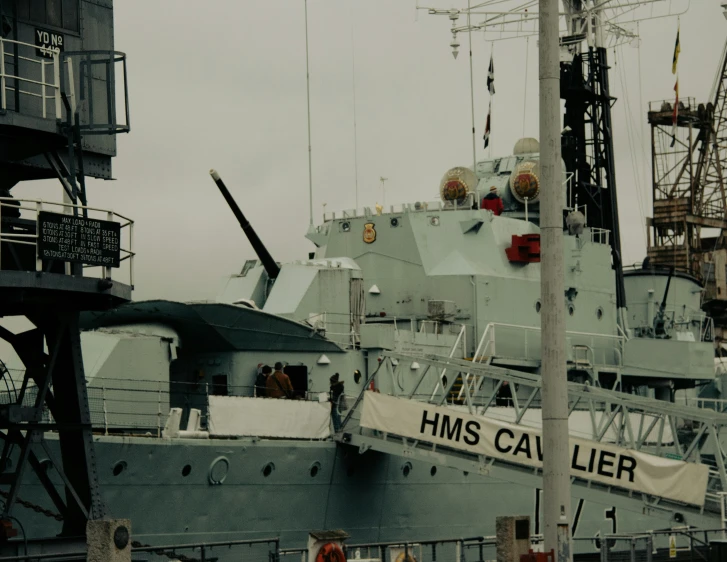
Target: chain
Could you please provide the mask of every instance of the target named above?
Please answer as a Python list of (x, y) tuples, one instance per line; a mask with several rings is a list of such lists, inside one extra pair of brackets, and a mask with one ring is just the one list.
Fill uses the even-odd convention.
[[(63, 521), (63, 516), (50, 510), (44, 508), (36, 504), (23, 500), (19, 497), (14, 501), (18, 504), (26, 508), (30, 509), (47, 517), (52, 518), (58, 521)], [(4, 491), (0, 491), (0, 495), (6, 499), (10, 498), (9, 497), (9, 493)]]
[[(199, 559), (176, 553), (174, 550), (169, 550), (157, 549), (150, 552), (159, 556), (165, 556), (172, 560), (176, 560), (180, 562), (201, 562)], [(132, 548), (146, 548), (151, 547), (151, 545), (143, 544), (138, 541), (132, 541), (131, 544)], [(206, 560), (211, 561), (219, 560), (216, 558), (206, 558)]]

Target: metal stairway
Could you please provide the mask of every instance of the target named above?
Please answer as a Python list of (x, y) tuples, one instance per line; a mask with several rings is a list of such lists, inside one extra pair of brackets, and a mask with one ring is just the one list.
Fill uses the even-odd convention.
[[(424, 437), (418, 438), (362, 426), (360, 422), (367, 391), (372, 385), (399, 399), (398, 405), (414, 402), (420, 405), (442, 407), (456, 415), (467, 414), (486, 418), (507, 415), (507, 422), (531, 431), (534, 419), (539, 418), (541, 378), (537, 375), (449, 357), (385, 352), (379, 358), (379, 366), (371, 375), (349, 410), (335, 439), (342, 443), (357, 447), (361, 455), (369, 450), (453, 468), (535, 488), (542, 486), (541, 469), (435, 442)], [(727, 414), (612, 391), (586, 384), (569, 383), (569, 419), (573, 438), (573, 425), (592, 443), (619, 447), (668, 459), (678, 459), (688, 463), (708, 465), (708, 477), (703, 506), (693, 505), (642, 492), (604, 484), (584, 475), (572, 476), (572, 494), (576, 497), (617, 505), (633, 510), (690, 513), (690, 522), (700, 520), (704, 525), (714, 524), (720, 514), (722, 505), (721, 491), (727, 490), (727, 478), (724, 443), (727, 439)], [(497, 407), (498, 393), (506, 382), (512, 390), (508, 408)], [(456, 383), (464, 397), (464, 406), (446, 405)], [(478, 381), (474, 384), (462, 384), (463, 381)]]

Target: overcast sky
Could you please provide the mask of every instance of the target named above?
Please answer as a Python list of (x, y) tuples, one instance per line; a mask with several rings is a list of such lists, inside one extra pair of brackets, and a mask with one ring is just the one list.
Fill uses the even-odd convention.
[[(113, 182), (89, 181), (89, 202), (124, 213), (136, 220), (136, 299), (161, 298), (180, 300), (213, 298), (224, 276), (237, 272), (254, 254), (207, 172), (215, 167), (277, 261), (305, 258), (314, 246), (304, 238), (308, 223), (308, 188), (303, 0), (125, 0), (115, 2), (116, 49), (127, 53), (132, 132), (120, 137)], [(448, 18), (415, 11), (415, 0), (308, 0), (315, 222), (320, 222), (324, 202), (328, 211), (355, 206), (353, 69), (355, 65), (359, 206), (381, 202), (380, 176), (388, 177), (386, 203), (435, 199), (441, 174), (454, 165), (471, 165), (470, 98), (466, 35), (457, 61), (451, 56)], [(649, 140), (646, 118), (646, 102), (674, 97), (671, 61), (678, 20), (672, 18), (640, 23), (641, 48), (626, 45), (610, 51), (612, 94), (619, 99), (613, 111), (625, 262), (641, 261), (645, 253), (644, 214), (651, 214)], [(477, 159), (486, 157), (481, 142), (488, 100), (485, 79), (491, 48), (494, 54), (497, 93), (493, 99), (492, 156), (508, 155), (521, 135), (538, 137), (537, 47), (535, 38), (492, 42), (501, 37), (497, 32), (473, 33)], [(727, 32), (718, 0), (695, 0), (681, 20), (680, 94), (707, 101)], [(56, 193), (56, 182), (14, 189), (15, 196)], [(428, 4), (444, 8), (466, 6), (466, 0), (433, 1)]]

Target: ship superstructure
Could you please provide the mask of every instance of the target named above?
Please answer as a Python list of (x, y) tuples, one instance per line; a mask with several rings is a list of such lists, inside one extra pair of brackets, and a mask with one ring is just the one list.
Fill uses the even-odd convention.
[[(134, 532), (149, 542), (165, 543), (170, 536), (238, 538), (278, 534), (286, 541), (299, 541), (313, 528), (343, 528), (362, 541), (491, 533), (497, 513), (531, 513), (538, 534), (541, 508), (538, 438), (540, 415), (540, 252), (539, 197), (541, 186), (537, 139), (519, 140), (510, 155), (449, 169), (439, 181), (439, 200), (331, 213), (307, 234), (317, 249), (307, 260), (276, 264), (238, 208), (236, 213), (259, 259), (247, 261), (215, 301), (188, 303), (154, 300), (89, 311), (81, 315), (83, 359), (100, 493), (113, 516), (132, 518)], [(575, 64), (566, 62), (568, 119), (574, 127), (585, 111), (598, 113), (593, 136), (571, 126), (561, 184), (564, 238), (566, 341), (571, 433), (587, 456), (574, 455), (574, 536), (593, 538), (581, 548), (597, 550), (597, 536), (623, 529), (645, 530), (686, 524), (711, 528), (721, 526), (722, 491), (727, 491), (724, 448), (727, 414), (674, 404), (677, 393), (715, 380), (711, 321), (700, 309), (701, 282), (686, 273), (644, 266), (623, 272), (611, 222), (616, 215), (614, 169), (609, 142), (610, 116), (604, 52), (589, 50), (588, 54), (566, 47)], [(40, 471), (26, 475), (14, 512), (30, 535), (53, 535), (67, 518), (46, 493), (66, 487), (63, 471), (53, 462), (63, 442), (51, 432), (36, 454)], [(435, 432), (419, 438), (393, 426), (374, 425), (362, 412), (377, 396), (421, 415), (422, 407), (442, 421), (418, 426)], [(262, 366), (283, 362), (296, 400), (267, 399), (256, 384)], [(84, 160), (75, 155), (84, 120), (70, 121), (68, 172), (60, 175), (71, 196), (81, 196)], [(494, 452), (463, 450), (468, 423), (500, 424)], [(344, 382), (348, 405), (330, 402), (331, 379)], [(486, 209), (482, 199), (494, 193), (503, 201), (501, 214)], [(656, 467), (652, 486), (636, 480), (642, 466)], [(593, 150), (605, 157), (598, 171), (585, 167)], [(31, 394), (8, 390), (10, 400), (23, 407)], [(595, 83), (601, 89), (598, 99), (582, 99)], [(676, 476), (693, 475), (685, 491)], [(50, 172), (63, 156), (47, 156)], [(18, 451), (8, 452), (8, 467), (17, 462)], [(93, 13), (94, 7), (83, 1), (78, 8)], [(106, 274), (97, 290), (109, 290)]]

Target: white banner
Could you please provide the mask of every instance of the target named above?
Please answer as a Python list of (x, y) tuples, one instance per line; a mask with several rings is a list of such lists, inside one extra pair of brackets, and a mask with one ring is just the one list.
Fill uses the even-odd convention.
[(248, 436), (309, 439), (327, 439), (330, 435), (331, 406), (329, 402), (322, 403), (309, 401), (231, 396), (218, 396), (210, 395), (209, 400), (209, 431), (211, 436)]
[[(367, 428), (446, 446), (527, 466), (542, 467), (542, 438), (539, 430), (420, 402), (367, 391), (364, 397), (360, 426)], [(571, 472), (573, 476), (700, 506), (704, 504), (708, 475), (708, 466), (664, 458), (627, 448), (570, 437)]]

